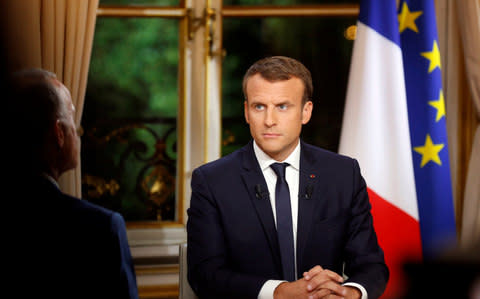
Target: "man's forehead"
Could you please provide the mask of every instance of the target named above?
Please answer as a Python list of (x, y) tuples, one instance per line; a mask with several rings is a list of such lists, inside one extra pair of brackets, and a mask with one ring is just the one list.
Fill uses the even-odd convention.
[(64, 93), (65, 95), (69, 96), (70, 94), (70, 93), (67, 87), (60, 81), (56, 78), (52, 78), (51, 81), (54, 86), (60, 91)]
[(56, 78), (50, 78), (51, 81), (54, 86), (59, 88), (60, 87), (64, 85)]

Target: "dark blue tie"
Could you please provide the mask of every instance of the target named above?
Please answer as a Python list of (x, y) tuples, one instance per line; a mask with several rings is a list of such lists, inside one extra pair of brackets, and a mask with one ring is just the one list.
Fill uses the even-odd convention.
[(294, 245), (292, 219), (290, 197), (289, 188), (285, 176), (286, 167), (290, 164), (286, 163), (274, 163), (269, 166), (273, 169), (277, 176), (275, 199), (276, 212), (277, 232), (279, 242), (281, 257), (284, 279), (288, 281), (295, 281), (295, 279)]

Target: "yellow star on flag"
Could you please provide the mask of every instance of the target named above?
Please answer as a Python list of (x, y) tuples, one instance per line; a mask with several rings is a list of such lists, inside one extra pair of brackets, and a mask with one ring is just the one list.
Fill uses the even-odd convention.
[(414, 150), (422, 155), (421, 166), (422, 167), (430, 161), (432, 161), (438, 164), (438, 165), (442, 165), (441, 161), (438, 154), (443, 149), (444, 145), (445, 144), (434, 144), (429, 134), (427, 134), (424, 146), (414, 147)]
[(437, 42), (434, 39), (433, 47), (432, 51), (428, 52), (422, 52), (421, 55), (426, 58), (430, 60), (430, 63), (428, 72), (431, 73), (437, 66), (439, 69), (441, 68), (440, 53)]
[(440, 89), (439, 99), (435, 101), (429, 101), (428, 104), (437, 109), (436, 122), (438, 122), (444, 115), (445, 117), (445, 108), (443, 91), (441, 90)]
[(401, 33), (408, 28), (417, 33), (418, 33), (418, 29), (416, 25), (415, 21), (419, 16), (423, 14), (423, 12), (421, 11), (413, 11), (415, 12), (410, 11), (408, 6), (406, 2), (404, 2), (402, 8), (402, 10), (400, 14), (398, 14), (399, 29), (400, 33)]

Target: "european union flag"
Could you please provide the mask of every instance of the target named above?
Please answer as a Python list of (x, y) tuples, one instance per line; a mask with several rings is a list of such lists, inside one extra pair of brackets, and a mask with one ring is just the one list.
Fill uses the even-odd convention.
[(398, 14), (401, 47), (403, 58), (408, 114), (416, 190), (417, 196), (422, 243), (424, 258), (428, 259), (435, 256), (447, 243), (455, 240), (456, 229), (454, 215), (452, 189), (450, 173), (445, 114), (445, 107), (442, 83), (440, 53), (438, 43), (435, 12), (433, 0), (402, 0), (399, 5)]

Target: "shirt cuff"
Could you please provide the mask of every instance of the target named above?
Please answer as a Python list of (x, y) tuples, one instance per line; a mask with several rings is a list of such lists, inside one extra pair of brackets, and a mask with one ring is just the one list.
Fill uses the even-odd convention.
[(368, 295), (365, 288), (361, 285), (357, 283), (351, 282), (346, 282), (348, 283), (344, 283), (343, 286), (349, 286), (354, 287), (360, 290), (361, 294), (361, 299), (368, 299)]
[(286, 281), (282, 280), (267, 280), (262, 287), (258, 295), (257, 299), (273, 299), (274, 297), (274, 292), (277, 286)]

